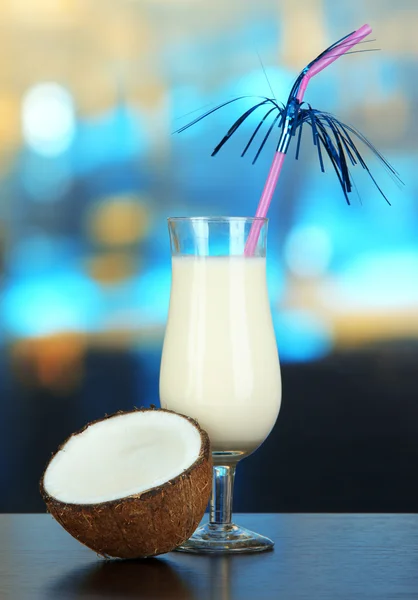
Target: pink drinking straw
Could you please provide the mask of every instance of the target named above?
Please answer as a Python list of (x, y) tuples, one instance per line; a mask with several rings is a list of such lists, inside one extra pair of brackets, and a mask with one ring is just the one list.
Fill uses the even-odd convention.
[[(369, 25), (365, 25), (333, 46), (316, 60), (305, 68), (304, 73), (299, 85), (290, 96), (288, 102), (287, 107), (291, 107), (291, 111), (288, 110), (284, 119), (282, 132), (278, 146), (259, 202), (255, 216), (259, 218), (265, 218), (267, 214), (282, 168), (284, 159), (292, 136), (292, 127), (295, 117), (295, 112), (301, 104), (310, 79), (344, 54), (370, 34), (373, 31)], [(245, 248), (245, 255), (250, 256), (254, 255), (263, 222), (256, 220), (252, 224)]]

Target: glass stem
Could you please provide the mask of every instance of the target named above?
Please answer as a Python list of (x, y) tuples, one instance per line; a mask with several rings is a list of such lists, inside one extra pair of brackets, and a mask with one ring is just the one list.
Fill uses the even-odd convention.
[(212, 494), (210, 504), (209, 524), (213, 525), (227, 525), (231, 524), (232, 512), (233, 490), (236, 465), (230, 465), (226, 466), (213, 466), (213, 475)]

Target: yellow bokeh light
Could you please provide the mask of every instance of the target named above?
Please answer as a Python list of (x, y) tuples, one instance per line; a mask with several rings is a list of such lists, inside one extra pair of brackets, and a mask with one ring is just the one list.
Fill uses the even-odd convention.
[(299, 70), (306, 62), (307, 57), (315, 56), (325, 48), (327, 37), (325, 33), (325, 23), (323, 5), (323, 0), (312, 0), (309, 4), (302, 5), (297, 2), (286, 2), (281, 4), (282, 19), (287, 25), (283, 30), (283, 37), (280, 57), (280, 61), (284, 60), (286, 65)]
[(130, 254), (119, 252), (117, 253), (108, 253), (99, 255), (89, 258), (86, 262), (86, 269), (91, 278), (104, 285), (112, 285), (124, 280), (134, 275), (138, 267), (137, 261)]
[(121, 247), (134, 244), (140, 241), (145, 235), (149, 226), (148, 210), (143, 199), (133, 196), (112, 196), (112, 197), (100, 200), (91, 209), (87, 218), (87, 228), (88, 234), (93, 241), (102, 246), (115, 247)]
[(11, 91), (3, 91), (0, 95), (0, 137), (3, 148), (12, 149), (17, 148), (21, 140), (20, 123), (20, 108), (19, 97)]
[(64, 394), (69, 393), (80, 384), (83, 374), (83, 366), (86, 348), (85, 340), (83, 334), (70, 332), (63, 332), (58, 334), (46, 337), (30, 339), (23, 339), (15, 342), (12, 348), (12, 354), (13, 364), (19, 378), (24, 384), (30, 387), (40, 386), (49, 389), (58, 394)]
[(83, 11), (83, 3), (76, 0), (6, 0), (4, 7), (6, 14), (9, 13), (11, 19), (19, 22), (19, 24), (26, 24), (32, 27), (36, 26), (47, 27), (68, 26), (76, 22), (80, 17)]

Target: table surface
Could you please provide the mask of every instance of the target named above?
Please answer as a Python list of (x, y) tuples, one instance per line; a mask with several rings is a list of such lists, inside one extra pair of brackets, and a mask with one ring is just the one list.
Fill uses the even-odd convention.
[(274, 552), (226, 557), (170, 553), (162, 557), (138, 561), (104, 561), (71, 537), (48, 515), (0, 515), (0, 599), (5, 600), (47, 599), (62, 600), (77, 598), (196, 599), (230, 600), (263, 599), (327, 599), (356, 598), (379, 599), (418, 598), (418, 515), (342, 515), (304, 514), (260, 515), (236, 515), (236, 522), (273, 538), (276, 544)]

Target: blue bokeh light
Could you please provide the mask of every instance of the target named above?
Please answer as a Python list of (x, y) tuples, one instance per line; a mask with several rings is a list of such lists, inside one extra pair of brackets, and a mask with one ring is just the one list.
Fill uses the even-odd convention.
[(318, 360), (324, 357), (331, 351), (333, 342), (332, 336), (332, 332), (328, 324), (318, 316), (308, 311), (296, 310), (283, 310), (274, 314), (273, 320), (278, 343), (280, 359), (283, 363), (290, 362), (304, 362)]
[(96, 285), (77, 271), (67, 271), (59, 270), (47, 276), (37, 275), (17, 278), (4, 289), (0, 304), (1, 317), (7, 334), (17, 337), (32, 337), (49, 335), (65, 331), (91, 332), (99, 329), (102, 317), (102, 301)]
[(340, 272), (337, 279), (340, 287), (339, 305), (344, 304), (349, 308), (358, 310), (383, 309), (395, 309), (399, 311), (406, 308), (418, 308), (418, 249), (413, 247), (392, 252), (370, 253), (362, 255), (351, 261)]
[(323, 275), (328, 269), (331, 260), (332, 252), (332, 245), (328, 234), (325, 229), (314, 225), (308, 225), (304, 226), (296, 226), (290, 231), (286, 239), (284, 252), (286, 261), (289, 268), (295, 275), (302, 277), (313, 277)]

